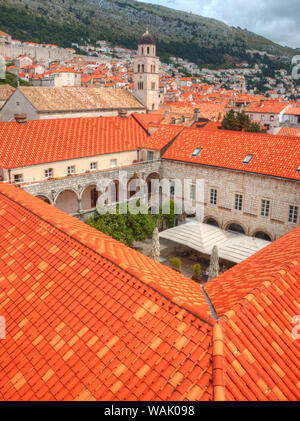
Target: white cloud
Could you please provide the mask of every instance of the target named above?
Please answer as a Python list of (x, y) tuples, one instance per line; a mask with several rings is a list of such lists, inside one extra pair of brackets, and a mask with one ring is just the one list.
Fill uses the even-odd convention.
[(144, 0), (142, 2), (162, 5), (171, 8), (194, 13), (204, 16), (214, 18), (222, 21), (231, 26), (239, 26), (254, 32), (282, 45), (287, 45), (300, 48), (300, 13), (299, 0), (253, 0), (249, 1), (245, 0)]

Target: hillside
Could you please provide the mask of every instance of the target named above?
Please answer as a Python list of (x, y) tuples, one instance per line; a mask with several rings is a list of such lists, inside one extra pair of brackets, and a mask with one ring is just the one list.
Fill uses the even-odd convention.
[(145, 31), (145, 24), (150, 24), (151, 31), (156, 37), (158, 41), (158, 51), (161, 56), (174, 55), (189, 59), (201, 65), (221, 65), (225, 63), (231, 64), (247, 58), (246, 49), (260, 50), (286, 59), (295, 54), (294, 50), (282, 47), (264, 38), (246, 30), (230, 27), (219, 21), (159, 6), (141, 3), (131, 0), (0, 0), (0, 28), (20, 40), (55, 43), (65, 47), (70, 46), (72, 42), (85, 43), (103, 39), (128, 48), (136, 48), (138, 36)]

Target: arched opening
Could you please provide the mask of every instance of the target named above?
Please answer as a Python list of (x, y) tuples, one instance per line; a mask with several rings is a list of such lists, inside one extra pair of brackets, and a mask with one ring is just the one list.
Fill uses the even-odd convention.
[(100, 192), (97, 191), (97, 186), (95, 185), (90, 185), (83, 191), (82, 196), (82, 210), (86, 210), (93, 209), (96, 207), (98, 198)]
[(208, 225), (216, 227), (219, 227), (219, 225), (217, 221), (213, 218), (208, 218), (206, 222), (204, 222)]
[(128, 181), (127, 186), (127, 191), (128, 199), (129, 199), (141, 190), (138, 180), (140, 179), (136, 176), (134, 176)]
[(119, 181), (117, 180), (113, 180), (109, 185), (106, 190), (107, 193), (108, 191), (108, 197), (109, 199), (104, 202), (107, 204), (114, 204), (119, 202)]
[(45, 202), (49, 204), (51, 204), (50, 200), (45, 196), (41, 195), (40, 195), (36, 196), (36, 197)]
[(234, 233), (238, 233), (246, 235), (246, 233), (243, 227), (240, 225), (236, 223), (232, 223), (227, 227), (227, 231), (234, 232)]
[(142, 71), (144, 74), (145, 68), (144, 63), (142, 66)]
[(148, 188), (148, 195), (150, 195), (153, 193), (152, 189), (153, 191), (152, 181), (155, 180), (160, 180), (160, 177), (158, 173), (152, 173), (147, 177), (146, 181)]
[(138, 73), (140, 73), (141, 69), (141, 65), (139, 63), (138, 65)]
[(75, 192), (71, 190), (65, 190), (59, 194), (56, 200), (55, 205), (57, 208), (67, 213), (72, 214), (77, 213), (78, 211), (78, 198)]
[(253, 237), (261, 239), (267, 241), (271, 242), (272, 240), (270, 236), (266, 233), (262, 231), (260, 231), (256, 232), (253, 236)]

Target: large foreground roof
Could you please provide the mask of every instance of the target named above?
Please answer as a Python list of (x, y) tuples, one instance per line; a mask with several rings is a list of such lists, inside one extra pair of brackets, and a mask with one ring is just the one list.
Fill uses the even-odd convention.
[[(110, 238), (66, 214), (19, 189), (0, 183), (0, 314), (6, 318), (6, 340), (0, 340), (1, 375), (0, 380), (0, 400), (295, 400), (300, 399), (300, 342), (292, 335), (294, 315), (299, 314), (300, 246), (300, 228), (260, 252), (256, 263), (256, 257), (213, 281), (205, 287), (208, 297), (198, 284)], [(212, 305), (216, 309), (220, 320), (214, 320)]]

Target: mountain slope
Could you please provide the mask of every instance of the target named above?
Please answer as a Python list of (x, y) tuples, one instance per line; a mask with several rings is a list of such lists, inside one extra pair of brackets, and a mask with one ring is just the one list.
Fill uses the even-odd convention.
[(219, 21), (155, 5), (140, 3), (132, 0), (0, 0), (0, 29), (9, 32), (12, 36), (22, 40), (29, 40), (39, 42), (52, 42), (64, 46), (70, 46), (71, 42), (85, 43), (89, 41), (94, 42), (100, 38), (128, 48), (136, 48), (138, 36), (144, 32), (146, 24), (150, 24), (150, 30), (156, 37), (158, 41), (158, 48), (161, 55), (167, 54), (180, 56), (201, 64), (221, 65), (227, 61), (232, 62), (239, 61), (247, 58), (246, 49), (263, 50), (271, 54), (287, 58), (295, 54), (294, 50), (282, 47), (262, 37), (242, 29), (230, 27)]

